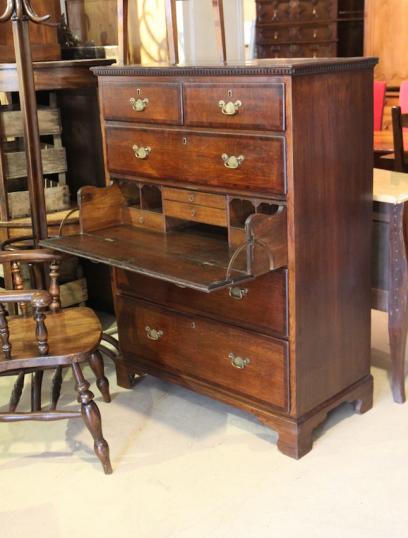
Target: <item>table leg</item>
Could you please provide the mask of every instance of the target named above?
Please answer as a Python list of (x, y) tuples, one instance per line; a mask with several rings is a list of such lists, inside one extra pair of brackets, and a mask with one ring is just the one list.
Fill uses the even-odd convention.
[(392, 367), (392, 390), (394, 401), (400, 403), (404, 403), (406, 399), (405, 392), (405, 353), (407, 337), (408, 321), (408, 278), (407, 255), (407, 246), (404, 227), (406, 204), (397, 204), (392, 206), (390, 217), (390, 277), (388, 301), (388, 326)]

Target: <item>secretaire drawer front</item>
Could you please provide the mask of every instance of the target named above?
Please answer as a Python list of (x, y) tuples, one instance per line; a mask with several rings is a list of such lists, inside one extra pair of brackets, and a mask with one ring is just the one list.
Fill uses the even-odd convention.
[(182, 115), (181, 86), (176, 83), (168, 83), (154, 84), (142, 83), (137, 80), (133, 79), (114, 81), (112, 82), (100, 80), (100, 91), (104, 117), (108, 120), (120, 120), (145, 123), (160, 123), (178, 125), (182, 125)]
[(162, 179), (169, 178), (178, 179), (181, 172), (179, 157), (181, 142), (181, 136), (176, 134), (173, 130), (139, 128), (106, 127), (106, 146), (108, 166), (111, 173), (134, 175), (139, 178), (145, 177)]
[(172, 129), (168, 130), (147, 128), (131, 128), (108, 126), (106, 132), (107, 157), (109, 170), (113, 174), (133, 175), (143, 178), (169, 179), (182, 182), (190, 182), (206, 186), (213, 186), (229, 189), (247, 189), (253, 191), (285, 193), (285, 138), (281, 136), (262, 136), (190, 131)]
[(280, 269), (269, 273), (243, 285), (217, 291), (210, 294), (205, 294), (188, 288), (183, 289), (175, 285), (126, 271), (120, 270), (115, 270), (115, 281), (119, 290), (127, 294), (187, 312), (196, 312), (229, 323), (233, 323), (268, 334), (284, 337), (288, 336), (287, 277), (287, 269)]
[(256, 335), (228, 325), (216, 323), (196, 317), (183, 315), (142, 302), (118, 296), (117, 301), (119, 335), (122, 349), (139, 357), (141, 361), (147, 361), (167, 371), (178, 373), (185, 378), (190, 377), (223, 387), (228, 390), (264, 402), (282, 409), (287, 409), (288, 389), (287, 343), (270, 337)]
[(284, 83), (224, 84), (187, 83), (184, 88), (184, 98), (185, 124), (189, 126), (206, 126), (228, 128), (266, 130), (274, 130), (281, 131), (285, 129), (284, 101)]

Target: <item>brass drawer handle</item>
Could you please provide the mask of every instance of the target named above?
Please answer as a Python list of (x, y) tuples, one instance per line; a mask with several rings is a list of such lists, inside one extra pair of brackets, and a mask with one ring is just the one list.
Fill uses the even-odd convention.
[(148, 158), (152, 150), (152, 148), (147, 146), (148, 147), (140, 147), (137, 145), (133, 145), (133, 147), (132, 148), (136, 158), (143, 160)]
[(237, 300), (241, 300), (245, 297), (246, 297), (248, 293), (248, 289), (246, 288), (241, 288), (236, 286), (236, 287), (229, 288), (229, 296), (233, 299)]
[(224, 100), (220, 100), (218, 104), (221, 109), (222, 114), (230, 116), (234, 116), (234, 115), (238, 114), (239, 110), (242, 105), (242, 101), (238, 100), (234, 102), (230, 101), (226, 103)]
[(228, 156), (225, 152), (221, 157), (224, 162), (224, 166), (227, 168), (231, 169), (235, 169), (239, 168), (245, 159), (246, 158), (242, 155), (237, 156), (239, 157), (233, 156)]
[(132, 97), (129, 101), (132, 108), (134, 112), (140, 112), (144, 111), (149, 103), (149, 99), (147, 98), (142, 99), (140, 98), (136, 99)]
[(236, 355), (232, 352), (228, 355), (229, 360), (230, 358), (231, 364), (232, 366), (238, 369), (243, 369), (247, 367), (250, 363), (251, 362), (249, 358), (243, 358)]
[(153, 329), (148, 326), (146, 326), (145, 329), (147, 334), (147, 338), (154, 341), (158, 341), (164, 334), (165, 333), (161, 330)]

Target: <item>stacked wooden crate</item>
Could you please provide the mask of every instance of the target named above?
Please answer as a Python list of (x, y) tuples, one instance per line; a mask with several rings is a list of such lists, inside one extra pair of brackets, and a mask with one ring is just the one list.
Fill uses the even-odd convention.
[[(32, 235), (29, 192), (27, 186), (27, 167), (24, 140), (22, 113), (15, 105), (0, 106), (0, 242), (17, 237)], [(56, 105), (55, 95), (50, 94), (50, 106), (38, 108), (38, 115), (41, 143), (41, 151), (44, 179), (44, 187), (49, 235), (57, 235), (60, 223), (74, 207), (71, 203), (69, 188), (66, 182), (67, 161), (65, 149), (62, 144), (61, 135), (62, 131), (60, 113)], [(61, 290), (62, 301), (65, 306), (82, 303), (87, 299), (86, 281), (81, 268), (76, 259), (68, 258), (63, 262), (61, 279), (62, 283)], [(65, 233), (78, 231), (78, 217), (73, 215), (66, 221)], [(11, 277), (7, 268), (4, 273), (5, 287), (11, 287)]]
[[(11, 220), (21, 217), (30, 216), (30, 209), (29, 194), (27, 188), (27, 171), (26, 156), (24, 148), (24, 135), (21, 110), (15, 110), (13, 106), (0, 107), (1, 159), (3, 166), (3, 178), (7, 199), (2, 202), (8, 206), (1, 216), (3, 220)], [(69, 190), (66, 184), (66, 171), (67, 167), (65, 150), (62, 146), (61, 137), (61, 123), (59, 109), (55, 107), (45, 107), (39, 109), (38, 114), (42, 147), (41, 153), (43, 166), (47, 212), (54, 212), (70, 208), (70, 201)]]

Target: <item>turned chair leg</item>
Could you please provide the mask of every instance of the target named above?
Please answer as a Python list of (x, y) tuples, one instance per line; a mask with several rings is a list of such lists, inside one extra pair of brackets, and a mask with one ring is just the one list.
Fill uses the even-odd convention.
[(45, 373), (41, 370), (33, 373), (31, 380), (31, 411), (36, 412), (41, 411), (41, 395), (43, 375)]
[(21, 397), (24, 387), (25, 375), (24, 370), (18, 374), (17, 380), (14, 385), (9, 404), (9, 411), (11, 414), (15, 412)]
[(91, 368), (96, 378), (96, 383), (99, 390), (100, 391), (104, 401), (105, 402), (109, 403), (111, 400), (109, 389), (109, 382), (104, 373), (104, 364), (102, 354), (98, 351), (96, 351), (90, 355), (89, 362)]
[(56, 410), (57, 404), (60, 397), (63, 376), (62, 375), (63, 368), (60, 366), (58, 366), (55, 371), (52, 381), (51, 394), (51, 401), (50, 410)]
[(95, 453), (101, 462), (104, 470), (105, 474), (112, 474), (112, 469), (109, 456), (109, 447), (103, 436), (101, 422), (101, 416), (98, 408), (93, 399), (94, 397), (93, 393), (89, 390), (89, 384), (85, 379), (78, 363), (73, 363), (72, 366), (74, 375), (77, 385), (77, 390), (79, 395), (79, 399), (81, 403), (81, 411), (83, 419), (94, 440), (94, 447)]

